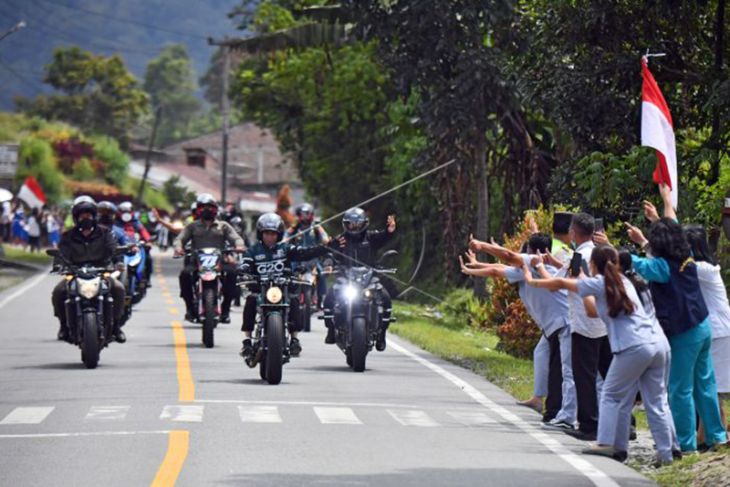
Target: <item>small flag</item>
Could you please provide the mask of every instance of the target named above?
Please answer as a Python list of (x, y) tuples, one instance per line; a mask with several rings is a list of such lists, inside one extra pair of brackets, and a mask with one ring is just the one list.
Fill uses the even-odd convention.
[(34, 177), (28, 176), (16, 196), (32, 208), (41, 207), (45, 205), (46, 201), (45, 195), (40, 186)]
[(642, 93), (641, 145), (656, 148), (658, 161), (652, 178), (656, 184), (665, 184), (671, 188), (672, 202), (676, 210), (678, 203), (678, 185), (676, 149), (672, 118), (667, 104), (652, 74), (649, 70), (647, 57), (642, 58), (642, 74), (643, 78)]

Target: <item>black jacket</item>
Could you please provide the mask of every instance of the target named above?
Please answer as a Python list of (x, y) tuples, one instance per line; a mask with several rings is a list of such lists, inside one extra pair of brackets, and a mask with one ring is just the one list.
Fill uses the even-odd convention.
[[(373, 267), (375, 263), (375, 257), (380, 248), (384, 246), (392, 238), (393, 234), (383, 230), (367, 231), (360, 239), (346, 233), (342, 234), (331, 241), (329, 245), (334, 251), (334, 257), (340, 264), (347, 267), (362, 266), (366, 266)], [(344, 247), (340, 247), (339, 240), (342, 236), (346, 239), (346, 243)]]
[(277, 243), (273, 248), (268, 248), (259, 241), (248, 249), (244, 257), (245, 262), (244, 267), (247, 272), (256, 275), (279, 274), (290, 268), (292, 261), (306, 261), (328, 253), (327, 247), (322, 246), (318, 246), (306, 248), (295, 246), (282, 242)]
[(71, 264), (79, 266), (84, 264), (99, 267), (106, 267), (111, 265), (117, 245), (116, 239), (110, 230), (99, 225), (96, 226), (88, 237), (84, 236), (79, 229), (73, 228), (65, 232), (60, 239), (59, 250), (64, 259)]

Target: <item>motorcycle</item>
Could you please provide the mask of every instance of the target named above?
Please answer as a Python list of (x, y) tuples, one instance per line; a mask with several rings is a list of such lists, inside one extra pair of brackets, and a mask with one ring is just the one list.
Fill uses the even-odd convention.
[(126, 308), (128, 308), (131, 315), (131, 305), (139, 303), (146, 295), (147, 285), (146, 254), (147, 250), (145, 242), (137, 241), (130, 246), (124, 255), (124, 268), (125, 266), (124, 280), (128, 299), (128, 303), (125, 303), (125, 313), (127, 312)]
[[(78, 266), (67, 263), (58, 249), (49, 249), (45, 252), (50, 256), (60, 260), (63, 266), (56, 271), (65, 277), (67, 289), (67, 297), (64, 303), (65, 307), (66, 321), (69, 331), (69, 342), (81, 348), (81, 360), (87, 368), (92, 369), (97, 367), (100, 357), (100, 353), (113, 339), (112, 335), (114, 322), (113, 301), (108, 279), (112, 271), (105, 268), (84, 265)], [(125, 248), (118, 248), (117, 253), (125, 252)]]
[(220, 313), (218, 302), (221, 294), (219, 277), (222, 271), (222, 251), (216, 248), (202, 248), (188, 254), (195, 264), (193, 280), (193, 300), (197, 314), (197, 320), (202, 323), (202, 342), (206, 348), (214, 348), (214, 330), (217, 325)]
[(308, 284), (307, 282), (294, 279), (283, 270), (279, 275), (255, 275), (243, 274), (239, 275), (239, 286), (245, 287), (253, 285), (258, 286), (259, 290), (257, 297), (257, 314), (252, 339), (254, 352), (251, 356), (246, 358), (246, 363), (251, 369), (259, 365), (260, 378), (275, 386), (281, 382), (283, 373), (283, 365), (291, 360), (291, 355), (289, 347), (290, 341), (287, 324), (290, 305), (289, 287), (293, 284), (298, 285)]
[[(363, 372), (366, 367), (367, 355), (373, 348), (381, 328), (381, 319), (383, 311), (383, 305), (380, 297), (383, 286), (378, 275), (389, 274), (396, 274), (396, 269), (376, 269), (364, 266), (353, 266), (339, 269), (335, 272), (338, 276), (332, 291), (335, 295), (334, 315), (320, 318), (333, 318), (335, 329), (335, 339), (337, 346), (345, 353), (347, 365), (357, 372)], [(390, 250), (381, 257), (381, 261), (387, 257), (397, 255), (396, 251)]]

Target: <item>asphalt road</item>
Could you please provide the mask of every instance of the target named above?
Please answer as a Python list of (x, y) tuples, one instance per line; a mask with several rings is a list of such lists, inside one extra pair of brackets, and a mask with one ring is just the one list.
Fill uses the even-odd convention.
[(391, 338), (387, 352), (370, 354), (366, 373), (352, 373), (339, 349), (323, 344), (324, 326), (315, 319), (312, 333), (302, 335), (303, 355), (284, 367), (284, 380), (276, 387), (261, 382), (256, 369), (248, 369), (239, 357), (241, 308), (234, 308), (234, 323), (217, 327), (215, 349), (202, 348), (200, 326), (182, 321), (184, 308), (178, 296), (177, 271), (181, 262), (158, 257), (159, 268), (147, 298), (139, 304), (125, 330), (129, 341), (104, 349), (98, 369), (85, 370), (78, 349), (56, 340), (57, 323), (51, 311), (50, 292), (58, 276), (43, 276), (0, 293), (0, 486), (182, 486), (273, 485), (421, 486), (425, 485), (572, 486), (654, 485), (627, 467), (608, 459), (584, 456), (579, 453), (584, 444), (560, 433), (541, 431), (537, 414), (515, 405), (513, 398), (480, 377), (438, 359), (404, 341)]

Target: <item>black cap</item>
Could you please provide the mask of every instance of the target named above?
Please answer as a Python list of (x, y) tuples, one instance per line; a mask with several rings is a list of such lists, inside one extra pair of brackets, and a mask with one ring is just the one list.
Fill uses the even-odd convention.
[(571, 223), (573, 217), (573, 213), (567, 212), (555, 212), (552, 230), (554, 234), (567, 234), (569, 231)]

